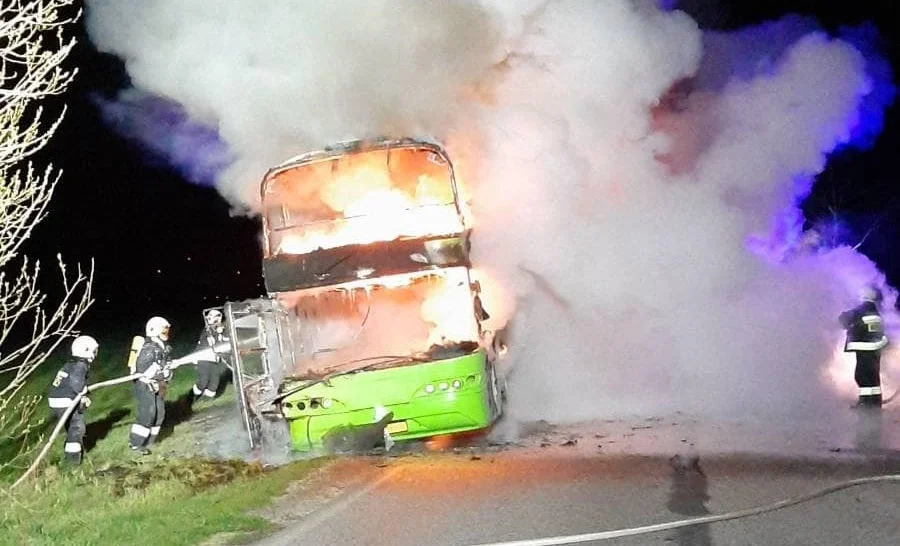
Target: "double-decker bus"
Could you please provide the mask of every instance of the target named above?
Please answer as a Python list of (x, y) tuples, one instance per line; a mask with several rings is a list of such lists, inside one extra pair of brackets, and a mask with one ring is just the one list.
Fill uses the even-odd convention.
[(488, 316), (481, 304), (479, 281), (474, 279), (469, 257), (470, 222), (450, 158), (439, 144), (421, 140), (383, 139), (345, 143), (299, 156), (269, 170), (261, 184), (263, 215), (263, 269), (267, 297), (223, 306), (232, 347), (233, 374), (242, 418), (253, 449), (269, 441), (288, 443), (297, 451), (321, 448), (340, 451), (406, 440), (485, 429), (501, 415), (504, 389), (494, 364), (504, 350), (499, 336), (483, 327)]

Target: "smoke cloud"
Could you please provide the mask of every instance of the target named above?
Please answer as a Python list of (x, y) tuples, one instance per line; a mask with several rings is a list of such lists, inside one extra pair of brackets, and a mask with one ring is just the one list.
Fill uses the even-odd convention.
[[(86, 3), (89, 34), (100, 50), (123, 58), (135, 88), (175, 101), (195, 122), (215, 130), (235, 156), (234, 162), (217, 177), (218, 188), (238, 209), (256, 209), (259, 179), (269, 167), (307, 149), (338, 141), (390, 134), (435, 134), (445, 131), (458, 115), (465, 88), (474, 85), (496, 61), (500, 38), (485, 11), (472, 1), (422, 2), (417, 0), (310, 2), (223, 0), (213, 9), (205, 2), (175, 0), (91, 0)], [(132, 116), (125, 132), (138, 135), (157, 151), (171, 149), (141, 127), (147, 122)]]
[[(235, 159), (215, 177), (218, 189), (236, 208), (255, 211), (258, 181), (268, 167), (302, 151), (339, 140), (387, 134), (434, 135), (447, 143), (473, 199), (476, 225), (473, 255), (489, 289), (484, 301), (497, 326), (511, 327), (510, 413), (515, 419), (567, 421), (622, 415), (685, 411), (714, 416), (775, 415), (821, 419), (853, 399), (852, 367), (837, 367), (835, 355), (843, 337), (835, 317), (856, 302), (856, 291), (868, 281), (883, 285), (888, 303), (897, 296), (871, 261), (849, 248), (821, 248), (804, 232), (798, 206), (835, 149), (871, 140), (894, 93), (890, 74), (862, 30), (846, 41), (829, 37), (812, 19), (793, 17), (733, 33), (704, 33), (684, 12), (660, 10), (655, 2), (619, 0), (473, 1), (220, 2), (217, 9), (184, 0), (91, 0), (87, 2), (90, 33), (99, 48), (124, 58), (136, 89), (177, 103), (194, 123), (215, 131)], [(889, 354), (883, 367), (889, 392), (900, 379), (895, 359)], [(122, 117), (129, 133), (151, 142), (162, 136)], [(891, 310), (887, 317), (892, 333), (899, 322)]]

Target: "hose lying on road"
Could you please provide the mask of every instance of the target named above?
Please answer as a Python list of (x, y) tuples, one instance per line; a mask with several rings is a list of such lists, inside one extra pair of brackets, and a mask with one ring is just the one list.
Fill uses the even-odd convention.
[(576, 535), (551, 537), (544, 538), (481, 544), (476, 546), (548, 546), (572, 544), (648, 534), (695, 525), (719, 522), (744, 518), (778, 510), (806, 502), (852, 487), (867, 484), (900, 481), (900, 474), (893, 474), (855, 479), (846, 481), (820, 489), (808, 494), (757, 507), (727, 513), (673, 521), (669, 522), (638, 527)]
[(133, 374), (131, 375), (122, 377), (89, 385), (84, 391), (76, 396), (72, 404), (66, 411), (58, 421), (47, 441), (44, 447), (30, 467), (26, 471), (11, 487), (10, 490), (16, 487), (22, 482), (35, 470), (46, 455), (51, 447), (55, 439), (73, 412), (79, 405), (82, 399), (88, 392), (101, 388), (115, 385), (135, 380), (142, 376), (139, 374)]

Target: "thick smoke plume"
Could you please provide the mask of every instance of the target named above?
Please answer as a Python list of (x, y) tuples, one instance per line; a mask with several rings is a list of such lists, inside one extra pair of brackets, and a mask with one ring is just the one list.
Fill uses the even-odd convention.
[[(212, 6), (205, 2), (173, 0), (91, 0), (87, 2), (89, 33), (99, 48), (123, 58), (135, 88), (167, 98), (180, 105), (197, 123), (214, 129), (235, 155), (235, 160), (218, 178), (218, 188), (236, 207), (254, 209), (258, 202), (258, 182), (269, 167), (303, 151), (337, 141), (391, 134), (438, 133), (453, 123), (466, 89), (480, 80), (494, 63), (499, 40), (485, 11), (474, 3), (412, 0), (317, 2), (223, 0)], [(172, 149), (155, 136), (154, 122), (162, 121), (158, 115), (139, 117), (132, 111), (117, 119), (127, 133), (141, 136), (156, 152)], [(128, 105), (139, 108), (142, 103), (130, 95)], [(210, 163), (199, 149), (198, 163)]]
[[(221, 2), (215, 8), (181, 0), (89, 0), (90, 33), (100, 48), (124, 58), (136, 88), (180, 104), (196, 123), (216, 129), (236, 160), (216, 178), (219, 189), (236, 207), (255, 209), (258, 179), (269, 166), (299, 152), (337, 140), (385, 134), (432, 134), (448, 143), (473, 197), (476, 221), (475, 260), (493, 291), (484, 302), (499, 328), (508, 321), (513, 334), (509, 411), (517, 419), (577, 420), (605, 416), (686, 411), (719, 416), (759, 414), (824, 416), (852, 399), (852, 367), (836, 368), (834, 357), (842, 339), (836, 314), (855, 303), (861, 285), (884, 280), (872, 262), (849, 248), (821, 248), (803, 228), (797, 207), (834, 150), (873, 135), (872, 125), (893, 97), (889, 73), (869, 49), (827, 36), (812, 20), (794, 17), (736, 33), (704, 33), (684, 12), (659, 10), (653, 2), (569, 0), (538, 2), (465, 1)], [(898, 383), (896, 361), (889, 355), (884, 366), (889, 393)], [(897, 294), (885, 286), (888, 303)]]

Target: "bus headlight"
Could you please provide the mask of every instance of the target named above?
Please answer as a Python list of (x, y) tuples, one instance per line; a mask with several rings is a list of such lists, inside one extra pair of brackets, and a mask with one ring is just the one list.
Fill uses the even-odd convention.
[(435, 392), (435, 386), (431, 384), (427, 384), (424, 389), (426, 393), (430, 394), (434, 392)]
[(322, 408), (323, 408), (327, 409), (332, 407), (333, 405), (333, 400), (329, 398), (323, 398), (321, 404)]
[(444, 382), (440, 382), (442, 383), (439, 383), (438, 388), (443, 391), (447, 390), (449, 387), (448, 383)]
[(455, 389), (460, 389), (462, 385), (462, 383), (461, 381), (457, 379), (452, 382), (452, 387)]

